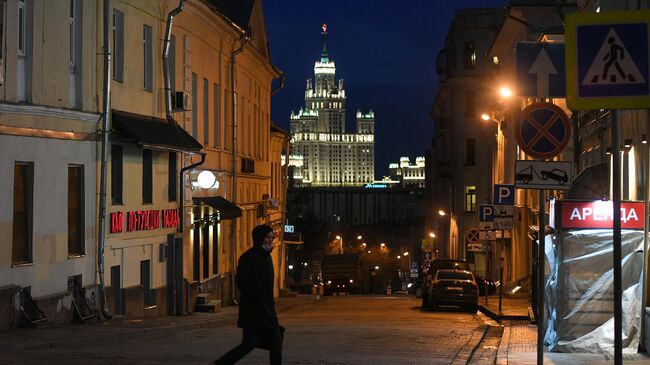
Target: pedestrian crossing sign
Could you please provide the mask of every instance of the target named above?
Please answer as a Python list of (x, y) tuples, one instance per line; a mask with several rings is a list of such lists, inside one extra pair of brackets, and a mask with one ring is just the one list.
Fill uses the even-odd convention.
[(566, 16), (566, 56), (567, 104), (571, 110), (598, 109), (619, 109), (650, 108), (650, 11), (636, 11), (592, 13), (573, 13)]

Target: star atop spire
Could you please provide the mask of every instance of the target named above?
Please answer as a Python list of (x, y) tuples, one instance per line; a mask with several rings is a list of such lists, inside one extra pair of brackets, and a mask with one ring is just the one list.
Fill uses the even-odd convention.
[(327, 28), (327, 24), (323, 22), (321, 27), (322, 29), (321, 36), (322, 34), (322, 40), (323, 46), (321, 56), (321, 62), (327, 62), (329, 61), (328, 56), (326, 42)]

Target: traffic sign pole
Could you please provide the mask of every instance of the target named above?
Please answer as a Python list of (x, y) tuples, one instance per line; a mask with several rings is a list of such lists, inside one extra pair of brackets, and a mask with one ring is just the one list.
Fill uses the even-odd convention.
[(622, 285), (621, 262), (622, 253), (621, 250), (621, 180), (620, 169), (621, 167), (619, 149), (619, 111), (615, 108), (612, 113), (611, 138), (612, 142), (613, 160), (612, 164), (613, 168), (613, 195), (613, 261), (614, 283), (614, 357), (615, 365), (622, 365)]
[(537, 269), (537, 297), (538, 301), (537, 306), (537, 320), (536, 318), (538, 332), (537, 337), (537, 365), (543, 365), (544, 345), (544, 330), (545, 326), (544, 315), (544, 296), (545, 274), (545, 227), (546, 223), (545, 214), (545, 190), (540, 189), (539, 209), (538, 246)]

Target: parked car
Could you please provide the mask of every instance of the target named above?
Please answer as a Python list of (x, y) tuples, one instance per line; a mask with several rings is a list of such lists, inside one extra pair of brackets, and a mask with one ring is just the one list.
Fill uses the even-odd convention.
[[(470, 270), (469, 265), (467, 261), (463, 259), (434, 259), (430, 264), (427, 271), (426, 276), (423, 280), (422, 285), (422, 293), (428, 291), (428, 286), (435, 276), (438, 270), (442, 269), (461, 270)], [(424, 301), (424, 295), (423, 298)]]
[(495, 294), (497, 290), (496, 283), (491, 279), (480, 276), (475, 275), (475, 279), (478, 286), (479, 294), (479, 295), (483, 296), (486, 295), (486, 291), (487, 291), (487, 295), (491, 295)]
[(435, 309), (442, 305), (449, 306), (457, 306), (468, 310), (474, 314), (478, 308), (478, 286), (472, 273), (467, 270), (439, 269), (433, 277), (422, 297), (422, 305), (423, 309)]
[(421, 298), (422, 294), (423, 279), (421, 276), (407, 284), (407, 294), (411, 295), (415, 295), (417, 298)]

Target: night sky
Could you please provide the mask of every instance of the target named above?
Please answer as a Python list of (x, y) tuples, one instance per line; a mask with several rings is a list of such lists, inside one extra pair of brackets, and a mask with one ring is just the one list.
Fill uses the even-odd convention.
[(319, 59), (322, 46), (320, 32), (323, 21), (328, 25), (327, 45), (330, 59), (336, 63), (336, 79), (344, 79), (347, 99), (346, 118), (346, 132), (355, 132), (355, 116), (357, 109), (375, 111), (376, 122), (375, 131), (375, 179), (388, 174), (388, 162), (398, 162), (400, 156), (409, 156), (413, 163), (416, 156), (423, 156), (430, 143), (433, 131), (429, 113), (436, 94), (435, 59), (443, 45), (448, 28), (457, 9), (483, 7), (502, 7), (506, 0), (411, 0), (407, 1), (381, 0), (336, 0), (324, 1), (302, 0), (265, 1), (265, 16), (272, 62), (286, 74), (285, 88), (272, 98), (272, 121), (288, 131), (291, 110), (298, 111), (304, 104), (305, 79), (312, 78), (314, 62)]

